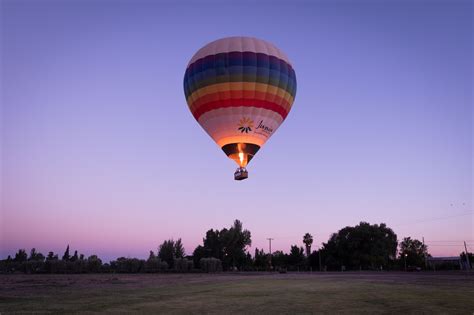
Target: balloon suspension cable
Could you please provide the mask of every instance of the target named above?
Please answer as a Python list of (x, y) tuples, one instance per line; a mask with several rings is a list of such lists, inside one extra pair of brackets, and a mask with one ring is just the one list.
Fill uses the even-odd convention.
[(248, 178), (248, 172), (245, 167), (238, 167), (234, 174), (234, 179), (237, 180), (243, 180)]

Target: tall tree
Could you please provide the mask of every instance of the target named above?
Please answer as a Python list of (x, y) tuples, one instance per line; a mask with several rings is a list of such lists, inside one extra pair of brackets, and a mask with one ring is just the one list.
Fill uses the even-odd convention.
[(370, 269), (374, 270), (382, 267), (386, 268), (394, 263), (396, 256), (396, 252), (398, 243), (396, 234), (383, 223), (379, 225), (375, 224), (374, 225), (364, 222), (360, 222), (360, 224), (354, 227), (346, 227), (333, 234), (327, 243), (323, 244), (322, 255), (324, 258), (324, 264), (333, 269), (338, 269), (344, 266), (348, 269)]
[(206, 252), (204, 247), (200, 245), (198, 245), (193, 252), (193, 260), (195, 268), (199, 268), (200, 266), (200, 260), (203, 258), (209, 257), (207, 255), (206, 257)]
[(100, 272), (102, 266), (102, 262), (100, 258), (99, 259), (97, 255), (92, 255), (88, 257), (87, 262), (87, 266), (88, 272), (91, 272), (96, 273)]
[(310, 233), (306, 233), (303, 237), (303, 242), (305, 245), (306, 252), (306, 256), (309, 257), (311, 253), (311, 247), (313, 242), (313, 238), (311, 234)]
[(25, 249), (19, 249), (17, 253), (15, 255), (15, 259), (14, 257), (15, 262), (19, 262), (19, 263), (27, 261), (28, 256)]
[(184, 247), (183, 247), (181, 239), (179, 239), (176, 241), (172, 240), (174, 239), (168, 239), (170, 240), (166, 240), (159, 246), (158, 253), (158, 257), (162, 260), (166, 262), (170, 268), (174, 268), (174, 260), (177, 258), (183, 258), (184, 256)]
[(428, 251), (428, 247), (420, 241), (416, 239), (412, 239), (406, 236), (400, 244), (399, 256), (402, 264), (404, 264), (406, 259), (406, 263), (408, 266), (419, 267), (423, 267), (425, 262), (425, 258), (429, 256)]
[(30, 251), (30, 256), (28, 260), (33, 261), (44, 261), (45, 258), (43, 254), (39, 252), (37, 252), (35, 248), (32, 248)]
[(69, 244), (68, 244), (64, 254), (62, 258), (62, 260), (67, 261), (71, 260), (70, 259), (69, 246)]
[(304, 253), (304, 249), (301, 247), (296, 246), (298, 245), (292, 245), (290, 251), (290, 253), (288, 257), (288, 262), (290, 266), (298, 267), (302, 265), (304, 261), (305, 257)]
[(242, 267), (245, 261), (246, 257), (246, 248), (251, 245), (251, 235), (250, 231), (243, 229), (243, 225), (241, 221), (235, 219), (233, 226), (228, 230), (225, 229), (221, 231), (224, 248), (224, 253), (225, 255), (224, 260), (229, 266), (236, 267)]
[(180, 237), (175, 243), (174, 246), (174, 257), (177, 258), (184, 258), (185, 254), (185, 251)]
[(222, 239), (223, 233), (216, 229), (216, 230), (211, 229), (206, 232), (206, 236), (203, 240), (203, 245), (204, 249), (205, 257), (212, 257), (223, 260), (223, 257), (224, 253), (223, 248), (223, 241)]
[(273, 266), (277, 269), (287, 268), (288, 264), (288, 258), (289, 258), (288, 254), (283, 253), (283, 251), (279, 250), (281, 251), (275, 251), (272, 255), (272, 262)]
[(265, 270), (265, 269), (267, 265), (267, 260), (268, 262), (267, 256), (262, 249), (255, 248), (254, 261), (254, 265), (257, 269), (258, 270)]
[(50, 251), (48, 254), (48, 255), (46, 259), (47, 260), (51, 261), (52, 260), (58, 260), (58, 255), (56, 254), (55, 256), (54, 252)]
[(70, 261), (74, 262), (78, 260), (79, 259), (78, 255), (78, 251), (76, 250), (75, 249), (74, 254), (70, 259)]

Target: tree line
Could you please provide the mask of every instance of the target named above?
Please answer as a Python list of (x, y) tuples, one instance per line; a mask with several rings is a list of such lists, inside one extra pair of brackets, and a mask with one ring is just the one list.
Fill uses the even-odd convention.
[[(371, 224), (363, 222), (353, 227), (345, 227), (332, 235), (319, 249), (312, 250), (313, 236), (308, 233), (304, 234), (302, 241), (303, 246), (292, 245), (288, 253), (281, 251), (266, 253), (263, 249), (255, 248), (253, 257), (247, 249), (251, 244), (251, 232), (243, 228), (242, 222), (236, 219), (231, 227), (218, 230), (211, 229), (206, 232), (202, 245), (198, 245), (191, 255), (186, 256), (182, 240), (165, 240), (155, 251), (151, 250), (147, 259), (121, 257), (104, 264), (96, 254), (86, 257), (76, 251), (71, 255), (69, 244), (61, 257), (50, 251), (46, 257), (34, 248), (28, 254), (25, 249), (18, 250), (14, 257), (9, 256), (0, 262), (0, 273), (22, 272), (27, 273), (148, 273), (167, 272), (207, 272), (230, 271), (327, 271), (362, 270), (401, 270), (424, 269), (429, 255), (427, 246), (418, 240), (406, 237), (400, 243), (392, 229), (383, 224)], [(472, 254), (468, 253), (469, 260), (474, 261)], [(466, 253), (460, 255), (465, 258)]]

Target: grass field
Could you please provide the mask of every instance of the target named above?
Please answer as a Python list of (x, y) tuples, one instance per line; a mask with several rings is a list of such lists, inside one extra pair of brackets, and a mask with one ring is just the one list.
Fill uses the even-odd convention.
[(113, 274), (83, 275), (0, 275), (0, 313), (23, 312), (92, 312), (103, 311), (112, 312), (123, 311), (177, 313), (309, 313), (313, 312), (338, 313), (439, 313), (474, 314), (474, 274), (461, 273), (382, 273), (297, 273), (281, 274), (259, 273), (229, 274), (139, 274), (135, 275)]

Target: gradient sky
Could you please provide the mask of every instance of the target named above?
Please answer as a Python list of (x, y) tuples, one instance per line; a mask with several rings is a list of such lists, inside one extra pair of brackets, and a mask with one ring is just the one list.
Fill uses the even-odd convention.
[[(474, 248), (472, 141), (473, 1), (257, 1), (152, 1), (24, 1), (2, 0), (1, 4), (2, 74), (0, 258), (22, 247), (63, 253), (67, 244), (87, 255), (95, 253), (106, 260), (122, 256), (145, 257), (165, 239), (182, 237), (188, 255), (197, 246), (208, 229), (228, 227), (238, 217), (252, 233), (253, 248), (268, 248), (266, 237), (274, 237), (272, 249), (288, 251), (291, 244), (302, 245), (302, 235), (309, 231), (315, 238), (315, 248), (340, 228), (363, 221), (388, 224), (401, 237), (425, 238), (432, 255), (458, 255), (465, 239), (473, 252)], [(298, 89), (294, 106), (286, 121), (249, 165), (249, 179), (239, 183), (233, 180), (234, 165), (199, 126), (186, 106), (182, 84), (185, 68), (192, 55), (205, 44), (218, 38), (237, 35), (258, 37), (274, 43), (288, 55), (297, 73)]]

